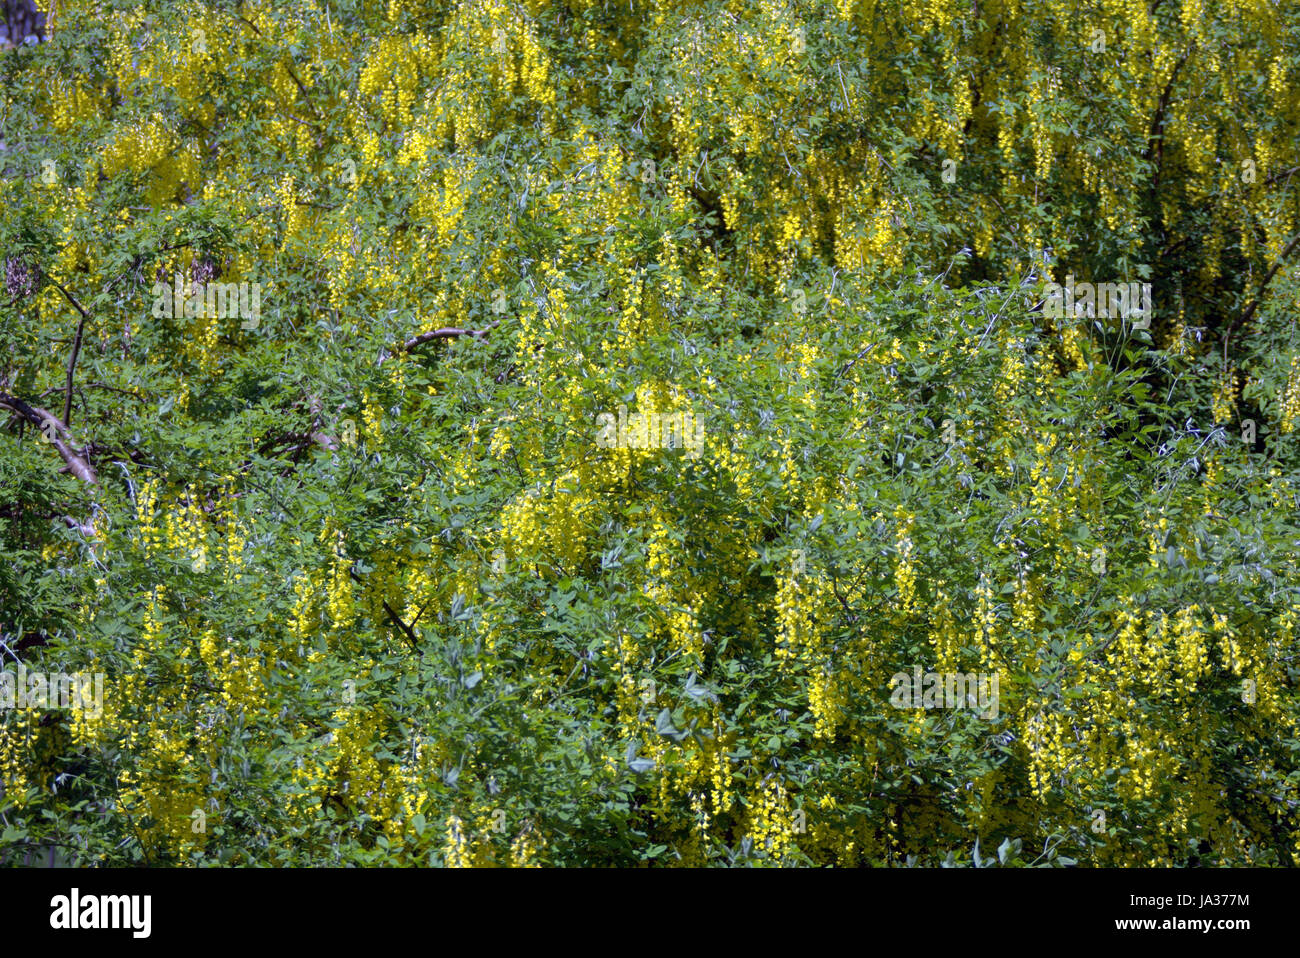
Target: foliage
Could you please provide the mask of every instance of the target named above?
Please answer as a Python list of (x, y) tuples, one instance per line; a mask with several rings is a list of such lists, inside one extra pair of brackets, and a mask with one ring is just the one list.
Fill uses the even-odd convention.
[[(7, 282), (0, 317), (0, 653), (32, 670), (105, 673), (103, 712), (0, 709), (0, 858), (52, 846), (76, 864), (791, 865), (1295, 864), (1300, 860), (1296, 420), (1300, 405), (1294, 264), (1300, 17), (1268, 0), (877, 2), (194, 2), (64, 1), (40, 44), (0, 52), (0, 251)], [(1156, 310), (1149, 328), (1045, 311), (1046, 283), (1151, 282)], [(894, 708), (892, 679), (914, 670), (999, 676), (998, 712)], [(703, 431), (700, 448), (606, 448), (599, 422), (626, 413), (690, 413)], [(164, 290), (188, 282), (260, 284), (260, 315), (195, 316), (158, 306)]]

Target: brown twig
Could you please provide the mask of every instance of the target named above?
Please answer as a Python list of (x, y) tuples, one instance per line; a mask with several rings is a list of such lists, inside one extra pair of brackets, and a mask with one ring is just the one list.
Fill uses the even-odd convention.
[(408, 352), (431, 340), (445, 338), (455, 338), (461, 336), (469, 336), (475, 338), (485, 338), (489, 331), (499, 325), (499, 321), (494, 321), (483, 329), (477, 330), (453, 327), (436, 329), (419, 334), (403, 343), (398, 349)]

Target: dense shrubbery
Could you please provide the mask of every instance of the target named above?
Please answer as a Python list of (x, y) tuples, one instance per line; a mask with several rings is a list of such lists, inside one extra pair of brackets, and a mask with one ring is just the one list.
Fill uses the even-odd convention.
[[(1298, 859), (1296, 417), (1300, 407), (1295, 231), (1300, 16), (1272, 2), (837, 3), (123, 3), (64, 0), (41, 44), (0, 52), (0, 259), (0, 629), (6, 669), (105, 673), (103, 710), (0, 710), (0, 855), (12, 863), (41, 845), (76, 863), (808, 864), (1003, 863), (1294, 864)], [(997, 712), (893, 708), (892, 680), (915, 669), (998, 676)], [(1044, 290), (1067, 281), (1151, 283), (1152, 321), (1050, 316)], [(638, 415), (691, 413), (703, 432), (700, 448), (614, 448), (599, 426), (622, 407), (636, 447)], [(189, 282), (256, 285), (256, 306), (191, 316), (165, 292)]]

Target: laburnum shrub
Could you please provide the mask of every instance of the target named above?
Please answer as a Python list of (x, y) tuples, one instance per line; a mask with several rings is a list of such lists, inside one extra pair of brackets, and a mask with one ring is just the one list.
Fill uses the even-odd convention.
[[(573, 865), (1290, 864), (1300, 863), (1296, 419), (1300, 415), (1295, 194), (1300, 20), (1286, 3), (993, 0), (968, 9), (945, 2), (133, 2), (66, 0), (50, 10), (42, 42), (0, 51), (0, 651), (6, 671), (103, 674), (103, 709), (0, 708), (0, 858), (8, 863)], [(1052, 283), (1150, 283), (1146, 321), (1051, 310)], [(995, 701), (900, 709), (897, 678), (919, 672), (997, 678)]]

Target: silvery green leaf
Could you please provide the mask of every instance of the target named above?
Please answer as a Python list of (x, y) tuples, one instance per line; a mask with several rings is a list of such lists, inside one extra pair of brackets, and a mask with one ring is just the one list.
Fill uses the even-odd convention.
[(659, 735), (670, 736), (676, 734), (677, 731), (672, 724), (671, 711), (669, 708), (664, 708), (657, 716), (655, 725), (656, 731)]

